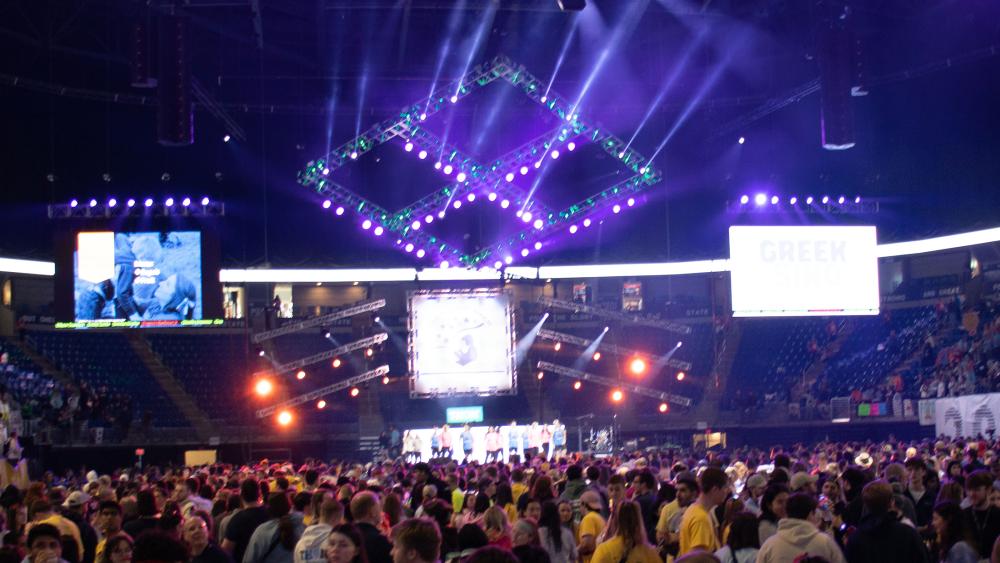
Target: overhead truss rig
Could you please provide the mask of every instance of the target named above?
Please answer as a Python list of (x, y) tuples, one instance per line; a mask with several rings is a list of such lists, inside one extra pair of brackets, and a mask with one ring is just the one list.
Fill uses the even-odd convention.
[(256, 411), (256, 418), (264, 418), (282, 409), (299, 405), (319, 398), (372, 380), (387, 375), (390, 371), (388, 365), (383, 365), (372, 370), (347, 379), (292, 398), (272, 406), (263, 408)]
[(536, 367), (540, 370), (575, 379), (596, 383), (607, 387), (620, 389), (624, 391), (687, 407), (692, 406), (692, 400), (689, 398), (636, 385), (574, 369), (544, 361), (539, 361)]
[[(580, 117), (572, 100), (550, 90), (545, 95), (546, 83), (502, 55), (477, 66), (458, 81), (444, 86), (402, 110), (396, 115), (377, 124), (318, 159), (312, 161), (297, 175), (300, 184), (370, 220), (395, 236), (401, 245), (411, 243), (431, 254), (432, 258), (472, 267), (488, 264), (491, 259), (502, 259), (518, 247), (544, 241), (572, 223), (592, 217), (643, 193), (662, 180), (661, 172), (649, 163), (648, 159), (612, 133)], [(548, 209), (538, 200), (530, 200), (530, 208), (543, 223), (540, 229), (531, 224), (515, 234), (469, 254), (443, 240), (413, 228), (413, 222), (418, 221), (432, 210), (444, 210), (444, 204), (457, 197), (486, 189), (510, 200), (511, 205), (526, 205), (528, 194), (502, 180), (504, 175), (515, 168), (537, 162), (558, 142), (565, 142), (573, 139), (595, 143), (629, 170), (633, 175), (560, 211)], [(559, 120), (560, 126), (505, 155), (490, 162), (482, 163), (445, 142), (422, 126), (423, 121), (498, 79), (505, 81), (542, 106)], [(415, 142), (441, 156), (441, 161), (464, 173), (466, 181), (453, 183), (395, 212), (386, 209), (329, 179), (331, 173), (394, 138), (404, 142)]]
[[(388, 340), (388, 333), (382, 332), (338, 347), (331, 350), (305, 357), (295, 361), (276, 365), (273, 369), (273, 373), (280, 374), (289, 373), (310, 365), (334, 358), (351, 352), (357, 350), (380, 344)], [(265, 371), (256, 373), (255, 376), (264, 375), (270, 373)]]
[(386, 299), (378, 299), (364, 302), (329, 314), (298, 322), (288, 324), (277, 329), (257, 333), (253, 337), (253, 342), (258, 343), (284, 335), (315, 327), (321, 327), (337, 320), (354, 316), (378, 310), (386, 306)]
[(663, 320), (645, 318), (639, 315), (629, 314), (569, 301), (565, 301), (543, 296), (537, 300), (541, 304), (550, 307), (586, 314), (605, 319), (641, 326), (646, 326), (683, 334), (689, 334), (693, 331), (690, 326)]
[[(548, 340), (569, 343), (580, 347), (585, 348), (591, 345), (593, 341), (573, 335), (558, 332), (545, 329), (540, 329), (538, 333), (538, 337)], [(623, 357), (647, 355), (637, 350), (627, 348), (612, 344), (606, 344), (602, 343), (598, 345), (597, 350)], [(652, 363), (657, 364), (663, 361), (663, 365), (687, 371), (692, 369), (692, 364), (689, 362), (669, 358), (664, 361), (662, 357), (652, 358)]]

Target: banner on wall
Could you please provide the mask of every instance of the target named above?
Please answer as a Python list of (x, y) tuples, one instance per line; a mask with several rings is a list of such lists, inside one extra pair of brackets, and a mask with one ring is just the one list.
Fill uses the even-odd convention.
[[(973, 437), (978, 435), (989, 436), (997, 431), (997, 421), (1000, 417), (1000, 393), (991, 393), (959, 397), (936, 399), (934, 406), (935, 432), (939, 435), (943, 434), (952, 437)], [(923, 417), (923, 407), (920, 413)]]
[(921, 399), (918, 403), (918, 416), (919, 424), (923, 426), (931, 426), (935, 425), (935, 399)]

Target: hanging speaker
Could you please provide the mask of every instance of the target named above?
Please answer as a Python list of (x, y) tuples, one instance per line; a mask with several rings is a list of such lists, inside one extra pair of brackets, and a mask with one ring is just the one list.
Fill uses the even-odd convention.
[(192, 144), (194, 135), (192, 96), (189, 55), (187, 47), (187, 38), (189, 31), (189, 24), (186, 17), (172, 15), (161, 17), (159, 27), (159, 47), (158, 114), (158, 142), (166, 146), (183, 146)]
[(853, 53), (855, 46), (852, 32), (839, 26), (833, 25), (822, 31), (819, 36), (819, 53), (821, 92), (821, 125), (822, 147), (828, 150), (844, 150), (855, 146), (854, 118), (852, 100), (852, 87), (854, 82)]
[(130, 41), (130, 70), (131, 76), (130, 83), (132, 87), (141, 88), (152, 88), (156, 86), (157, 80), (152, 74), (151, 63), (152, 63), (150, 46), (149, 27), (146, 22), (138, 22), (133, 25)]

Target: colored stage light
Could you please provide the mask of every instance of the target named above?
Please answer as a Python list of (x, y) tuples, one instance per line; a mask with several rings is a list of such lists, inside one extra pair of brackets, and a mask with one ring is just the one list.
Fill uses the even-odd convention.
[(361, 227), (365, 230), (369, 230), (372, 226), (372, 221), (367, 219), (365, 219), (362, 223)]
[(535, 161), (533, 165), (536, 169), (540, 168), (541, 164), (541, 161)]
[(326, 408), (327, 404), (326, 400), (321, 399), (316, 403), (317, 409), (321, 410)]
[(612, 208), (613, 213), (616, 214), (620, 213), (621, 209), (621, 207), (619, 204), (615, 204)]
[(390, 379), (388, 376), (384, 376), (382, 379), (382, 381), (383, 385), (387, 385), (390, 383)]
[(373, 232), (375, 236), (381, 236), (384, 232), (384, 228), (381, 226), (377, 226), (374, 230)]
[(227, 134), (223, 137), (224, 144), (225, 143), (229, 143), (231, 139), (231, 136)]
[(329, 200), (324, 200), (322, 204), (322, 206), (324, 209), (328, 209), (332, 206), (332, 202)]
[(515, 176), (513, 172), (508, 172), (505, 176), (505, 180), (508, 182), (512, 182)]
[(476, 198), (476, 197), (474, 193), (469, 193), (466, 198), (468, 202), (474, 202)]
[(450, 267), (450, 263), (446, 260), (444, 260), (439, 263), (439, 268), (443, 269), (447, 269)]
[(117, 200), (114, 198), (110, 198), (107, 203), (108, 207), (113, 208), (117, 206)]
[(504, 258), (504, 262), (508, 265), (510, 265), (513, 261), (513, 257), (508, 255)]
[(185, 197), (182, 201), (182, 206), (186, 207), (190, 206), (191, 202), (191, 200), (189, 197)]
[(352, 151), (349, 156), (350, 156), (351, 159), (356, 159), (358, 158), (358, 154), (356, 151)]
[(529, 251), (527, 248), (523, 248), (520, 252), (522, 257), (526, 257), (529, 255)]
[(532, 217), (533, 217), (531, 212), (525, 211), (524, 211), (522, 215), (522, 220), (526, 223), (531, 221)]
[(426, 150), (420, 150), (418, 153), (418, 158), (422, 160), (427, 158), (428, 154)]
[(360, 390), (356, 387), (352, 387), (350, 390), (350, 396), (352, 397), (356, 397), (360, 394)]
[(637, 375), (642, 375), (646, 372), (647, 368), (647, 363), (642, 357), (636, 357), (631, 360), (629, 364), (629, 368), (632, 374)]
[(451, 95), (450, 101), (451, 103), (455, 103), (458, 101), (458, 97), (457, 95), (453, 95), (452, 97)]
[(580, 390), (582, 387), (582, 383), (579, 381), (575, 381), (573, 385), (573, 389), (576, 390)]
[(79, 203), (77, 199), (72, 199), (70, 202), (70, 206), (71, 208), (75, 208), (77, 207)]
[(421, 227), (421, 222), (418, 220), (416, 220), (411, 223), (411, 228), (414, 230), (419, 230)]
[(446, 175), (450, 175), (454, 169), (452, 165), (448, 164), (443, 167), (443, 171)]
[(772, 205), (777, 205), (779, 202), (779, 198), (777, 195), (773, 195), (770, 200)]
[(412, 151), (414, 147), (413, 143), (408, 141), (409, 142), (406, 142), (404, 146), (404, 150), (407, 152), (411, 152)]
[(676, 377), (677, 381), (682, 381), (684, 380), (686, 376), (685, 372), (681, 371), (677, 373)]
[(342, 361), (338, 358), (334, 358), (334, 359), (331, 364), (333, 368), (338, 368), (342, 365)]
[(536, 376), (538, 380), (542, 380), (544, 377), (544, 373), (545, 372), (539, 371)]
[(635, 199), (630, 197), (631, 198), (628, 198), (626, 202), (629, 207), (633, 207), (635, 205), (636, 201)]
[(814, 200), (813, 196), (808, 196), (806, 200), (806, 204), (808, 205), (812, 205), (814, 201)]
[(576, 146), (575, 142), (572, 142), (572, 141), (567, 144), (567, 150), (571, 151), (571, 152), (575, 150)]
[(553, 150), (550, 154), (551, 158), (554, 159), (558, 159), (560, 155), (560, 152), (557, 150)]
[(739, 137), (738, 142), (741, 146), (742, 145), (745, 143), (745, 138), (741, 136), (742, 137)]
[(838, 204), (842, 205), (844, 204), (846, 200), (845, 196), (841, 195), (838, 199)]
[(829, 203), (829, 196), (824, 195), (821, 201), (824, 205)]
[(667, 413), (669, 409), (667, 403), (662, 403), (659, 405), (659, 409), (658, 409), (660, 413)]
[(491, 202), (497, 201), (496, 200), (498, 196), (495, 192), (491, 192), (490, 194), (489, 192), (488, 199)]
[(591, 219), (587, 218), (585, 220), (584, 218), (583, 225), (585, 227), (590, 227), (592, 223)]
[(341, 206), (340, 206), (336, 208), (335, 213), (337, 216), (341, 216), (344, 214), (345, 210), (345, 208)]
[(767, 199), (767, 198), (766, 194), (761, 193), (757, 193), (754, 198), (754, 201), (757, 206), (762, 206), (766, 203)]
[(257, 395), (261, 397), (265, 397), (269, 395), (273, 390), (273, 384), (267, 379), (260, 379), (255, 383), (254, 389)]
[(425, 256), (426, 252), (424, 249), (418, 249), (416, 253), (416, 255), (418, 258), (422, 258)]
[(578, 230), (578, 229), (577, 225), (574, 224), (569, 227), (569, 230), (570, 234), (576, 234)]
[(407, 243), (404, 248), (406, 252), (410, 253), (411, 252), (414, 250), (414, 245), (411, 243)]
[(503, 209), (507, 209), (508, 208), (510, 204), (509, 200), (505, 199), (501, 201), (501, 206)]
[(435, 162), (434, 167), (435, 169), (439, 170), (442, 168), (442, 164), (439, 160), (438, 162)]
[(130, 208), (134, 207), (136, 203), (136, 200), (133, 198), (129, 198), (127, 201), (127, 207)]
[(542, 247), (542, 242), (538, 241), (537, 240), (534, 244), (534, 248), (536, 251), (541, 249)]
[(467, 179), (466, 173), (462, 172), (459, 172), (456, 176), (456, 181), (459, 182), (463, 182)]
[(433, 215), (429, 214), (425, 216), (424, 221), (425, 223), (429, 224), (433, 222), (435, 220), (434, 219)]
[(560, 351), (562, 346), (561, 342), (559, 342), (557, 341), (554, 345), (553, 347), (556, 352)]
[(602, 357), (601, 352), (597, 351), (596, 353), (595, 351), (592, 357), (594, 361), (600, 361), (601, 357)]
[(502, 261), (500, 261), (498, 260), (494, 262), (494, 269), (498, 269), (497, 270), (501, 269), (503, 265)]
[(266, 355), (266, 351), (263, 349), (259, 349), (258, 352), (258, 356), (261, 357), (265, 357)]
[(370, 348), (370, 347), (366, 349), (365, 353), (366, 357), (367, 357), (371, 358), (374, 354), (374, 352), (373, 348)]
[(299, 380), (304, 380), (306, 376), (306, 372), (303, 370), (299, 370), (296, 374), (296, 379)]
[(426, 120), (427, 116), (427, 114), (425, 113), (421, 113), (419, 117), (420, 120), (422, 121)]
[(96, 207), (97, 203), (97, 200), (95, 199), (91, 199), (89, 203), (89, 206), (92, 207)]
[(641, 174), (645, 174), (647, 170), (647, 168), (646, 167), (642, 167), (639, 169), (639, 173)]
[(286, 410), (282, 410), (277, 416), (277, 421), (280, 426), (286, 426), (290, 425), (293, 420), (293, 416), (290, 411)]
[(856, 204), (860, 204), (861, 202), (861, 196), (859, 195), (855, 197), (854, 202)]
[(174, 200), (172, 197), (165, 199), (165, 205), (168, 207), (172, 207), (174, 204)]
[(452, 205), (454, 209), (458, 209), (461, 208), (462, 204), (463, 203), (459, 200), (455, 200), (452, 204)]
[(542, 229), (544, 225), (544, 221), (541, 219), (536, 219), (533, 224), (534, 229)]
[(611, 400), (616, 403), (621, 402), (624, 398), (624, 393), (618, 389), (614, 389), (611, 394)]
[(529, 169), (527, 166), (521, 166), (520, 170), (519, 170), (521, 175), (525, 175), (528, 173)]
[(206, 206), (209, 205), (210, 201), (210, 199), (206, 196), (202, 198), (201, 203), (202, 206)]
[(798, 200), (797, 197), (793, 196), (792, 196), (789, 201), (790, 204), (792, 205), (796, 205)]

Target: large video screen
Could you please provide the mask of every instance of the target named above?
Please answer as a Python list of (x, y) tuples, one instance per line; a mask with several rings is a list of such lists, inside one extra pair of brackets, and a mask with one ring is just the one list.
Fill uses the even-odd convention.
[(442, 396), (511, 394), (516, 391), (516, 377), (514, 371), (514, 332), (512, 307), (510, 295), (500, 290), (477, 290), (457, 292), (411, 292), (408, 297), (410, 332), (409, 336), (411, 397), (417, 398)]
[(733, 314), (739, 317), (870, 315), (879, 314), (879, 298), (876, 229), (872, 226), (731, 226), (730, 231), (730, 260)]
[(134, 232), (93, 231), (77, 233), (74, 254), (74, 306), (76, 327), (101, 326), (145, 327), (150, 326), (180, 326), (202, 320), (203, 310), (201, 233), (194, 231)]

